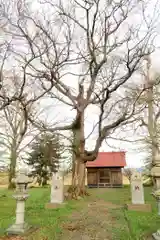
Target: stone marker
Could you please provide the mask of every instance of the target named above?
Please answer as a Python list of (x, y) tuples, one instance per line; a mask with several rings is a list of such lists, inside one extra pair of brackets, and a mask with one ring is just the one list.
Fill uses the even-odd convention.
[(51, 190), (51, 202), (47, 204), (46, 205), (47, 208), (52, 208), (59, 207), (62, 203), (63, 205), (64, 197), (64, 189), (63, 178), (60, 174), (59, 172), (55, 172), (57, 173), (52, 173), (52, 177)]
[(29, 195), (27, 191), (27, 186), (30, 181), (27, 175), (26, 174), (26, 170), (21, 168), (17, 177), (14, 181), (16, 184), (16, 191), (14, 195), (13, 196), (16, 200), (17, 201), (16, 216), (16, 220), (14, 224), (7, 229), (7, 234), (16, 235), (21, 234), (25, 232), (30, 229), (30, 227), (29, 225), (25, 223), (24, 219), (25, 211), (25, 202)]
[(149, 204), (145, 204), (144, 197), (144, 190), (143, 186), (142, 177), (141, 173), (135, 171), (132, 175), (131, 180), (131, 194), (132, 204), (127, 204), (128, 210), (145, 211), (151, 211), (151, 205)]
[(131, 190), (132, 200), (132, 204), (144, 204), (144, 192), (142, 178), (141, 173), (137, 172), (134, 172), (131, 177)]

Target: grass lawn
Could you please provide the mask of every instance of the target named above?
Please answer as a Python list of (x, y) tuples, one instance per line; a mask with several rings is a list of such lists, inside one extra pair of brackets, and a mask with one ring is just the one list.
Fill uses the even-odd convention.
[[(45, 204), (49, 202), (50, 190), (49, 188), (36, 188), (30, 189), (30, 195), (26, 205), (26, 221), (37, 228), (37, 230), (19, 239), (36, 240), (82, 240), (147, 240), (152, 239), (148, 237), (160, 227), (160, 219), (157, 215), (156, 202), (150, 194), (152, 189), (145, 187), (145, 198), (146, 202), (151, 203), (153, 207), (153, 211), (150, 213), (127, 211), (122, 207), (125, 203), (130, 201), (130, 189), (125, 187), (121, 189), (90, 189), (90, 196), (78, 201), (70, 201), (65, 204), (63, 208), (50, 210), (51, 209), (45, 209)], [(5, 229), (15, 221), (15, 201), (12, 197), (13, 192), (6, 190), (0, 189), (0, 239), (11, 239), (5, 236)], [(17, 238), (10, 238), (15, 239)]]

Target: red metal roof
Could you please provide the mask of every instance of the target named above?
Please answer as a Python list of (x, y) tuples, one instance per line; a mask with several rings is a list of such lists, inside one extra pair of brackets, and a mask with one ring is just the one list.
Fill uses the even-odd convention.
[(97, 159), (93, 161), (89, 161), (86, 163), (86, 167), (122, 167), (126, 166), (125, 153), (126, 152), (100, 152), (98, 155)]

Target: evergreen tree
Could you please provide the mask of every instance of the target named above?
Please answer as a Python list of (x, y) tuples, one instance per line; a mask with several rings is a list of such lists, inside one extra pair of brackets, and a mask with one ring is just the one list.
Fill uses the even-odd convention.
[(26, 162), (29, 166), (32, 166), (32, 170), (30, 176), (35, 177), (33, 178), (37, 177), (37, 182), (42, 186), (46, 185), (50, 177), (52, 172), (56, 172), (59, 166), (61, 156), (60, 151), (61, 153), (61, 147), (58, 135), (44, 134), (41, 135), (41, 136), (37, 138), (35, 142), (31, 145), (32, 150), (29, 154), (29, 156)]

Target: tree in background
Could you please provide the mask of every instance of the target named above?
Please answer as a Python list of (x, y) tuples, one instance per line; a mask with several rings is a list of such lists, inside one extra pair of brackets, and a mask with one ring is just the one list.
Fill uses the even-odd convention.
[[(153, 74), (151, 67), (151, 58), (148, 56), (146, 59), (147, 63), (146, 66), (146, 70), (144, 75), (145, 79), (145, 84), (147, 88), (145, 92), (144, 98), (142, 104), (146, 105), (146, 110), (147, 110), (146, 114), (144, 113), (141, 120), (142, 122), (141, 126), (144, 127), (147, 133), (147, 137), (145, 138), (145, 142), (148, 147), (148, 158), (146, 158), (146, 166), (150, 171), (153, 167), (157, 167), (156, 166), (159, 161), (160, 160), (156, 158), (159, 156), (160, 150), (160, 146), (159, 142), (160, 138), (160, 108), (159, 104), (160, 98), (160, 79), (159, 75)], [(157, 183), (156, 177), (152, 177), (154, 188), (157, 189), (159, 188), (158, 181)]]
[(5, 151), (1, 149), (0, 152), (0, 171), (4, 172), (8, 172), (8, 164), (7, 164)]
[[(1, 132), (1, 139), (0, 143), (1, 147), (7, 153), (8, 157), (8, 162), (6, 157), (5, 161), (8, 166), (8, 171), (9, 181), (8, 188), (11, 189), (15, 187), (15, 185), (12, 181), (13, 178), (15, 178), (16, 169), (17, 165), (17, 161), (20, 159), (20, 155), (23, 150), (23, 153), (25, 149), (34, 138), (37, 134), (35, 129), (28, 121), (28, 115), (33, 109), (33, 102), (30, 102), (26, 107), (20, 100), (16, 100), (7, 105), (1, 110), (0, 114), (1, 120), (1, 124), (0, 128)], [(21, 80), (15, 73), (14, 77), (8, 75), (8, 80), (10, 83), (11, 88), (12, 86), (12, 91), (17, 92), (19, 91), (19, 86), (20, 88), (19, 81)], [(28, 137), (29, 141), (26, 141)]]
[(38, 179), (37, 180), (38, 184), (43, 186), (46, 185), (50, 177), (52, 172), (56, 172), (60, 164), (61, 154), (61, 147), (58, 135), (48, 134), (42, 134), (41, 136), (37, 138), (35, 142), (31, 145), (32, 150), (29, 154), (29, 156), (27, 160), (26, 161), (27, 164), (32, 167), (32, 170), (30, 176), (31, 176)]
[(123, 172), (124, 170), (124, 175), (129, 181), (130, 182), (131, 182), (131, 178), (133, 173), (133, 169), (131, 168), (124, 168)]
[[(147, 174), (149, 177), (149, 173), (152, 167), (156, 165), (156, 158), (160, 151), (160, 108), (159, 104), (160, 98), (160, 78), (159, 74), (156, 74), (152, 69), (151, 58), (152, 57), (148, 56), (145, 58), (146, 64), (145, 68), (143, 71), (143, 81), (145, 86), (145, 90), (137, 102), (137, 104), (136, 108), (142, 109), (139, 113), (135, 118), (135, 123), (137, 120), (137, 122), (140, 127), (141, 128), (137, 128), (139, 133), (141, 136), (140, 140), (143, 148), (147, 154), (147, 155), (144, 162), (145, 164)], [(154, 178), (152, 178), (154, 185), (155, 188), (157, 188), (156, 184), (157, 184)]]
[[(1, 134), (0, 143), (0, 147), (6, 152), (6, 156), (4, 160), (5, 163), (8, 167), (8, 171), (9, 181), (8, 188), (11, 189), (15, 187), (15, 184), (11, 181), (15, 177), (17, 162), (20, 163), (23, 154), (24, 155), (27, 148), (34, 139), (39, 132), (28, 120), (28, 115), (31, 115), (35, 118), (41, 114), (44, 109), (40, 110), (38, 106), (40, 98), (45, 95), (45, 91), (39, 91), (37, 90), (35, 94), (31, 83), (25, 81), (25, 76), (23, 76), (21, 71), (13, 68), (14, 69), (9, 71), (3, 70), (2, 80), (4, 81), (3, 85), (3, 89), (1, 91), (4, 97), (2, 98), (0, 93), (0, 115), (1, 121), (0, 128)], [(3, 100), (6, 98), (8, 100)]]
[[(136, 103), (136, 111), (130, 125), (128, 129), (126, 129), (126, 126), (120, 129), (123, 133), (127, 134), (125, 137), (119, 138), (119, 133), (115, 132), (115, 136), (118, 136), (112, 139), (116, 140), (124, 141), (132, 143), (139, 142), (139, 152), (147, 154), (144, 160), (145, 170), (143, 173), (143, 175), (148, 182), (152, 183), (152, 179), (155, 188), (157, 188), (155, 179), (151, 175), (151, 171), (152, 167), (156, 165), (156, 158), (160, 151), (160, 104), (159, 106), (160, 98), (160, 75), (153, 70), (151, 60), (151, 56), (147, 56), (144, 62), (144, 66), (142, 70), (142, 84), (144, 84), (144, 90)], [(135, 87), (127, 86), (130, 92), (130, 96), (134, 98), (139, 90)], [(127, 130), (128, 131), (132, 132), (132, 136), (129, 138)], [(136, 139), (132, 138), (134, 133), (136, 133)], [(136, 148), (137, 151), (137, 145)]]

